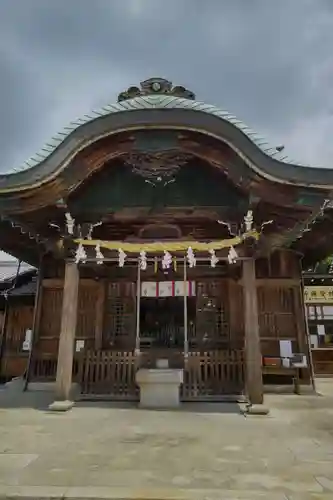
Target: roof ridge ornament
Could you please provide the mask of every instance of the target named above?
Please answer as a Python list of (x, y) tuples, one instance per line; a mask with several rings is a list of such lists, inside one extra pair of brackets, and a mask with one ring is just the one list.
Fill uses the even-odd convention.
[(140, 97), (148, 95), (164, 94), (192, 100), (195, 100), (195, 94), (191, 91), (182, 86), (173, 86), (172, 82), (162, 78), (157, 77), (153, 77), (142, 82), (140, 82), (140, 88), (136, 86), (130, 86), (126, 91), (122, 92), (118, 95), (118, 102), (131, 99), (136, 97)]

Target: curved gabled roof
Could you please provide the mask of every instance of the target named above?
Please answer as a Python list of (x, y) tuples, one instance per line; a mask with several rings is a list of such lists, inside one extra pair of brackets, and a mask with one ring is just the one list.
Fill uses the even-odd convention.
[(302, 165), (299, 163), (295, 162), (287, 156), (273, 147), (261, 136), (236, 117), (227, 111), (212, 105), (208, 105), (203, 102), (191, 100), (173, 96), (163, 95), (148, 95), (122, 101), (114, 104), (109, 104), (97, 110), (94, 110), (72, 122), (56, 135), (46, 144), (32, 157), (19, 167), (16, 171), (20, 171), (25, 170), (37, 165), (47, 158), (68, 136), (80, 126), (103, 116), (116, 113), (140, 109), (189, 109), (210, 114), (227, 121), (239, 129), (266, 154), (280, 161), (287, 163)]
[[(313, 168), (296, 163), (275, 148), (269, 145), (266, 140), (233, 115), (215, 106), (206, 104), (202, 102), (171, 95), (156, 94), (154, 95), (142, 95), (113, 104), (109, 104), (74, 121), (55, 136), (34, 156), (24, 163), (20, 168), (0, 176), (0, 191), (9, 191), (26, 187), (43, 182), (43, 177), (52, 175), (52, 170), (56, 171), (71, 153), (76, 153), (87, 146), (87, 137), (80, 133), (81, 130), (97, 120), (108, 116), (116, 118), (119, 114), (150, 110), (177, 110), (190, 111), (221, 120), (221, 128), (220, 139), (224, 140), (222, 126), (227, 124), (235, 129), (235, 143), (241, 142), (247, 146), (248, 151), (244, 151), (235, 144), (228, 144), (235, 150), (241, 153), (243, 157), (254, 169), (257, 165), (259, 172), (276, 181), (324, 188), (329, 189), (333, 184), (333, 170)], [(59, 154), (62, 147), (66, 150), (63, 155)], [(203, 132), (206, 126), (202, 126)], [(246, 144), (243, 139), (247, 139)]]

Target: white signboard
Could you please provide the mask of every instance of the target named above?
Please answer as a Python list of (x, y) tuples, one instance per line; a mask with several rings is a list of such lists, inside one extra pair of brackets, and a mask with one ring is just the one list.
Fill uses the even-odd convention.
[(311, 347), (316, 349), (317, 347), (318, 349), (318, 336), (316, 335), (310, 335), (311, 345)]
[(325, 336), (325, 325), (321, 324), (318, 324), (317, 327), (317, 332), (319, 336)]
[[(184, 281), (164, 281), (162, 282), (142, 282), (141, 287), (141, 297), (179, 297), (184, 296)], [(187, 281), (186, 284), (187, 284), (186, 291), (188, 297), (192, 297), (195, 296), (195, 281)]]
[(75, 351), (78, 352), (79, 352), (84, 349), (85, 341), (83, 340), (76, 340)]
[(290, 367), (291, 363), (291, 362), (290, 358), (282, 358), (282, 366), (288, 368)]
[(31, 350), (32, 336), (32, 331), (31, 329), (27, 329), (25, 333), (25, 339), (22, 346), (22, 350), (25, 351), (29, 351)]
[(290, 358), (293, 356), (292, 349), (292, 342), (289, 340), (281, 340), (279, 341), (280, 347), (280, 354), (281, 358)]

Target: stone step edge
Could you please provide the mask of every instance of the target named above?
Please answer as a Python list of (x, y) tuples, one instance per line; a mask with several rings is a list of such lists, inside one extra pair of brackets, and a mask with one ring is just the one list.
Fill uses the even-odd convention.
[[(296, 498), (295, 493), (290, 493), (274, 491), (242, 490), (208, 489), (184, 489), (172, 488), (168, 489), (152, 488), (133, 488), (129, 489), (125, 488), (81, 486), (73, 487), (51, 486), (0, 486), (0, 500), (108, 500), (214, 500), (257, 500), (270, 498), (268, 500), (284, 500)], [(332, 500), (332, 493), (303, 493), (298, 493), (297, 499), (302, 497), (302, 500)]]

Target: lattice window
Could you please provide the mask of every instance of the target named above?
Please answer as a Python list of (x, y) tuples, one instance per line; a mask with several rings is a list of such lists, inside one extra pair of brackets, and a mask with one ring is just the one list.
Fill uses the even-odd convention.
[(197, 297), (196, 320), (196, 339), (198, 343), (207, 348), (215, 345), (222, 341), (228, 341), (230, 333), (229, 316), (228, 297), (227, 292), (224, 288), (221, 282), (215, 281), (201, 282), (197, 284)]
[(286, 288), (279, 287), (267, 286), (265, 287), (258, 287), (258, 306), (260, 330), (261, 337), (286, 338), (296, 338), (296, 322), (295, 317), (294, 290), (290, 287)]
[(76, 336), (80, 338), (94, 338), (95, 332), (96, 310), (97, 297), (98, 289), (98, 283), (94, 282), (88, 284), (80, 283), (79, 288), (78, 304), (77, 319)]
[(135, 340), (135, 321), (136, 317), (135, 298), (135, 287), (134, 283), (109, 283), (107, 290), (105, 313), (104, 340), (104, 344), (106, 348), (119, 347), (125, 348), (126, 347), (133, 348)]

